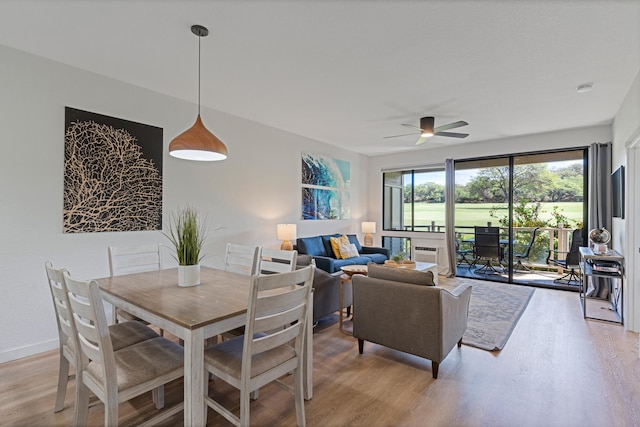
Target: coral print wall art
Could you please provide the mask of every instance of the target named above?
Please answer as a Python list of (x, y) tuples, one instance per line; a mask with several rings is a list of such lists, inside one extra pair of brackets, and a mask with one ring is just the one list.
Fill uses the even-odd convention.
[(63, 229), (64, 233), (104, 232), (158, 230), (162, 228), (162, 167), (163, 129), (156, 127), (66, 107), (65, 112), (65, 136)]
[(302, 220), (325, 220), (350, 219), (350, 166), (349, 162), (311, 153), (302, 153)]

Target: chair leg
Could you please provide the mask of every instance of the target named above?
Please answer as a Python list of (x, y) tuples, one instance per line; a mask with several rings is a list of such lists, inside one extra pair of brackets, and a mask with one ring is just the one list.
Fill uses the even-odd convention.
[(164, 408), (164, 386), (162, 385), (152, 390), (152, 399), (155, 404), (156, 409), (160, 409)]
[(240, 422), (239, 426), (250, 426), (250, 394), (251, 394), (248, 390), (243, 387), (240, 391)]
[(64, 407), (67, 386), (69, 379), (69, 362), (63, 354), (62, 347), (60, 349), (60, 356), (58, 384), (55, 403), (54, 412), (60, 412)]
[(304, 404), (303, 393), (303, 383), (302, 372), (303, 370), (302, 363), (298, 363), (298, 366), (294, 373), (294, 393), (296, 412), (297, 425), (301, 427), (306, 427), (306, 421)]
[(462, 337), (461, 337), (457, 344), (458, 348), (461, 348), (462, 344)]
[(437, 379), (438, 374), (439, 364), (438, 362), (432, 361), (432, 375), (433, 379)]
[(79, 373), (76, 373), (76, 390), (75, 394), (76, 400), (74, 414), (74, 426), (86, 426), (88, 421), (89, 399), (89, 391), (88, 387), (84, 384), (81, 377)]

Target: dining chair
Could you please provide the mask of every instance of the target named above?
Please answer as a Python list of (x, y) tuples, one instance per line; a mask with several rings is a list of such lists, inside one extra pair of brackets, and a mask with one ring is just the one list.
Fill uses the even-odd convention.
[[(162, 270), (163, 266), (161, 250), (162, 244), (145, 244), (147, 245), (127, 246), (108, 246), (110, 275), (115, 276), (150, 271)], [(116, 322), (124, 320), (134, 320), (141, 321), (146, 324), (150, 324), (149, 323), (115, 306), (112, 320)], [(160, 334), (164, 336), (164, 331), (160, 328)]]
[[(55, 311), (59, 340), (59, 371), (58, 382), (54, 412), (58, 412), (63, 409), (68, 381), (74, 379), (75, 375), (69, 375), (69, 366), (76, 368), (78, 356), (76, 351), (78, 347), (75, 341), (74, 325), (72, 321), (69, 306), (67, 291), (63, 276), (64, 269), (55, 268), (50, 261), (45, 261), (45, 267)], [(139, 322), (128, 321), (109, 326), (109, 328), (113, 350), (119, 350), (123, 348), (159, 336), (156, 332)]]
[[(170, 340), (159, 336), (116, 350), (113, 345), (103, 306), (98, 284), (95, 280), (87, 281), (73, 278), (64, 270), (63, 277), (67, 290), (70, 311), (79, 349), (76, 370), (76, 410), (74, 416), (74, 425), (83, 426), (87, 424), (90, 390), (104, 405), (104, 426), (118, 425), (119, 404), (151, 390), (157, 409), (164, 407), (164, 384), (182, 377), (184, 372), (183, 348)], [(183, 409), (183, 402), (161, 412), (144, 423), (150, 425), (167, 419)]]
[(228, 243), (226, 247), (225, 260), (225, 270), (241, 274), (250, 275), (255, 275), (257, 271), (261, 248), (257, 246), (251, 246)]
[[(205, 367), (208, 372), (240, 390), (240, 407), (239, 416), (212, 398), (206, 393), (204, 397), (206, 404), (236, 426), (248, 426), (250, 422), (250, 394), (261, 387), (274, 381), (293, 394), (295, 399), (296, 417), (298, 426), (305, 426), (305, 419), (303, 395), (303, 343), (313, 277), (313, 265), (304, 268), (284, 273), (252, 276), (246, 323), (246, 334), (205, 349)], [(281, 382), (279, 378), (293, 372), (293, 387)]]
[(261, 255), (259, 258), (258, 266), (257, 270), (259, 274), (270, 274), (288, 272), (295, 270), (297, 265), (297, 258), (298, 254), (296, 250), (287, 250), (275, 249), (263, 247), (261, 250)]

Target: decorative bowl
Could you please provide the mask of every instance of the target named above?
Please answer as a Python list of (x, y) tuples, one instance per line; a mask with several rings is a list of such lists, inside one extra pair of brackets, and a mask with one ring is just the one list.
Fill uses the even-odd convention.
[(341, 270), (346, 274), (350, 276), (354, 274), (362, 274), (366, 275), (368, 271), (367, 266), (365, 265), (348, 265), (350, 266), (345, 266), (341, 267)]

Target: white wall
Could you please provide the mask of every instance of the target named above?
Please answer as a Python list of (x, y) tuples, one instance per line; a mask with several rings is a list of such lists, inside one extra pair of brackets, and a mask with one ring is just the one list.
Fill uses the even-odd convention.
[[(627, 213), (624, 219), (614, 219), (612, 226), (612, 240), (613, 246), (626, 256), (626, 264), (627, 280), (624, 290), (626, 328), (640, 332), (640, 267), (635, 246), (640, 243), (640, 222), (637, 218), (633, 206), (634, 202), (638, 207), (638, 192), (640, 188), (637, 180), (638, 176), (638, 170), (632, 171), (627, 167), (625, 180), (626, 184), (626, 195)], [(621, 165), (629, 166), (629, 162), (634, 160), (626, 158), (628, 152), (635, 158), (640, 158), (638, 151), (640, 147), (637, 142), (640, 137), (640, 71), (631, 86), (614, 120), (613, 127), (613, 171)], [(637, 143), (629, 152), (630, 144)], [(630, 177), (636, 177), (634, 182)]]
[[(64, 106), (71, 107), (164, 128), (164, 219), (178, 206), (190, 204), (209, 215), (213, 225), (222, 226), (205, 249), (208, 256), (203, 264), (219, 265), (227, 241), (279, 247), (275, 232), (277, 222), (297, 223), (299, 236), (330, 232), (360, 232), (359, 224), (366, 213), (368, 157), (212, 110), (202, 109), (204, 123), (225, 142), (229, 151), (229, 160), (213, 163), (190, 162), (169, 157), (167, 150), (170, 140), (193, 124), (197, 110), (195, 105), (18, 51), (0, 46), (0, 142), (3, 151), (0, 157), (0, 224), (2, 228), (0, 244), (0, 314), (0, 362), (57, 347), (57, 330), (44, 269), (44, 260), (50, 260), (57, 266), (67, 267), (75, 276), (88, 278), (108, 276), (107, 246), (167, 241), (159, 232), (62, 234), (64, 121)], [(300, 221), (300, 171), (302, 150), (324, 154), (351, 162), (351, 221)], [(166, 260), (171, 266), (172, 258), (167, 254)]]

